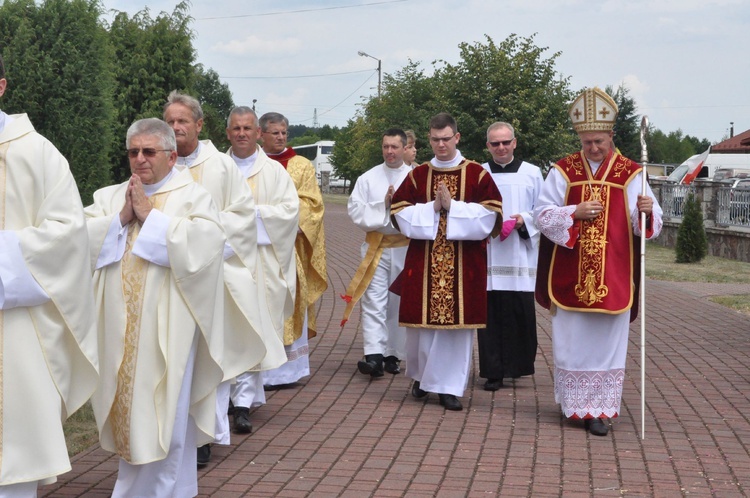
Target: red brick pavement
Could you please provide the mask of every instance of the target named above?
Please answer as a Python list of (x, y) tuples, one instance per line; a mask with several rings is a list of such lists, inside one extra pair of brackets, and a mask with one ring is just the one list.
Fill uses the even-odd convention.
[[(311, 342), (311, 376), (297, 388), (267, 393), (268, 404), (252, 413), (254, 432), (248, 436), (234, 436), (230, 447), (215, 446), (211, 464), (199, 473), (200, 496), (223, 497), (254, 496), (454, 497), (475, 496), (746, 496), (750, 494), (750, 372), (750, 324), (747, 317), (705, 300), (706, 294), (750, 292), (750, 286), (713, 287), (648, 281), (648, 331), (646, 439), (640, 439), (640, 322), (633, 323), (621, 414), (608, 437), (589, 436), (580, 424), (564, 421), (553, 398), (550, 323), (545, 311), (538, 312), (539, 348), (536, 376), (516, 380), (510, 387), (493, 393), (482, 391), (480, 379), (473, 376), (463, 401), (464, 412), (445, 412), (432, 394), (424, 401), (410, 397), (410, 380), (401, 375), (371, 380), (356, 371), (356, 361), (362, 356), (362, 343), (358, 333), (358, 309), (343, 331), (339, 326), (344, 303), (340, 298), (359, 261), (359, 245), (364, 237), (347, 219), (345, 205), (329, 204), (325, 215), (330, 286), (320, 302), (319, 325), (323, 332)], [(74, 458), (72, 472), (62, 476), (57, 484), (40, 488), (40, 496), (109, 496), (115, 480), (116, 459), (95, 446)]]

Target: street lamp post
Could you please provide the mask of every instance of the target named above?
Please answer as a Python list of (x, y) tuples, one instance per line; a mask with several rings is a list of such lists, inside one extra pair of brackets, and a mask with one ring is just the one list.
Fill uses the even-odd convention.
[(359, 51), (358, 54), (360, 56), (372, 58), (378, 62), (378, 96), (380, 99), (381, 95), (381, 91), (382, 65), (381, 59), (379, 59), (362, 51)]

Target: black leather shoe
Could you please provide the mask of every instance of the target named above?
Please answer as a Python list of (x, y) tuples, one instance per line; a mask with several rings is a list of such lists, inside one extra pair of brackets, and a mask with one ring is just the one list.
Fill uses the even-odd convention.
[(439, 401), (442, 406), (444, 406), (446, 410), (459, 411), (463, 408), (461, 403), (455, 395), (447, 394), (439, 394)]
[(400, 373), (399, 360), (396, 356), (389, 356), (384, 358), (384, 370), (389, 373), (395, 375)]
[(358, 369), (361, 373), (375, 377), (381, 377), (384, 375), (383, 364), (383, 354), (374, 354), (372, 355), (366, 355), (364, 360), (358, 361)]
[(202, 468), (206, 466), (209, 462), (211, 454), (211, 449), (210, 444), (206, 444), (197, 448), (197, 467)]
[(496, 391), (503, 387), (503, 380), (501, 379), (487, 379), (487, 380), (484, 385), (484, 390), (489, 391)]
[(239, 434), (248, 434), (252, 432), (252, 427), (249, 416), (249, 409), (245, 407), (234, 407), (234, 424), (233, 429), (234, 433)]
[(592, 435), (601, 436), (605, 436), (608, 434), (609, 428), (608, 424), (603, 419), (599, 418), (594, 418), (592, 419), (585, 419), (585, 427)]
[(412, 388), (412, 393), (413, 397), (418, 398), (418, 399), (427, 396), (428, 392), (421, 389), (420, 386), (420, 382), (418, 381), (414, 381)]

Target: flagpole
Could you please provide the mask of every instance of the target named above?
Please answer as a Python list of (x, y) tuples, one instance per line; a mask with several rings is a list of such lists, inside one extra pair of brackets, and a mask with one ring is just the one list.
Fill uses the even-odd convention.
[[(645, 280), (646, 222), (646, 213), (640, 212), (640, 229), (641, 233), (640, 242), (640, 304), (641, 326), (641, 438), (645, 440), (645, 366), (646, 356), (645, 351), (646, 343), (646, 325), (645, 321), (646, 317)], [(648, 128), (648, 118), (644, 115), (641, 121), (640, 133), (641, 149), (642, 175), (642, 196), (646, 196), (647, 180), (647, 170), (648, 154), (646, 140), (646, 135)]]

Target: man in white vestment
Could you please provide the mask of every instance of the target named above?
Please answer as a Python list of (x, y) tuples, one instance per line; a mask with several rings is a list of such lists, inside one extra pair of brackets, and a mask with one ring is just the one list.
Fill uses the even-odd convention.
[(309, 339), (317, 335), (315, 307), (316, 303), (328, 286), (326, 259), (323, 200), (317, 180), (315, 168), (309, 160), (296, 154), (293, 148), (287, 147), (288, 119), (280, 113), (268, 112), (259, 118), (263, 151), (272, 159), (276, 160), (284, 167), (294, 183), (299, 200), (299, 224), (295, 243), (296, 277), (295, 311), (285, 322), (284, 341), (288, 361), (279, 367), (262, 372), (264, 386), (268, 389), (274, 389), (292, 386), (302, 378), (310, 374), (309, 361)]
[(278, 368), (285, 363), (287, 359), (284, 347), (284, 323), (293, 314), (296, 280), (296, 266), (294, 254), (294, 247), (298, 224), (299, 200), (292, 179), (281, 164), (269, 158), (257, 143), (260, 133), (257, 115), (250, 107), (240, 106), (231, 110), (227, 124), (227, 137), (232, 145), (227, 153), (237, 165), (242, 176), (250, 187), (255, 202), (257, 218), (257, 256), (253, 270), (253, 276), (258, 285), (258, 302), (260, 306), (260, 332), (267, 352), (259, 366), (238, 376), (231, 392), (233, 406), (234, 432), (242, 434), (252, 432), (249, 410), (263, 405), (266, 401), (263, 385), (262, 371)]
[(516, 378), (533, 374), (537, 347), (536, 315), (534, 297), (539, 237), (539, 232), (533, 223), (533, 210), (544, 180), (541, 171), (537, 166), (523, 161), (514, 155), (517, 143), (514, 129), (509, 123), (495, 122), (488, 128), (486, 145), (493, 158), (482, 166), (490, 172), (503, 198), (504, 230), (490, 240), (487, 257), (487, 327), (478, 329), (479, 376), (487, 379), (483, 388), (488, 391), (495, 391), (503, 386), (503, 378)]
[(430, 392), (439, 393), (439, 403), (447, 410), (462, 410), (463, 406), (459, 399), (466, 389), (472, 366), (472, 354), (475, 329), (486, 325), (486, 252), (484, 240), (493, 232), (502, 213), (501, 197), (489, 174), (478, 163), (465, 159), (457, 148), (460, 137), (455, 119), (447, 113), (440, 113), (430, 120), (429, 138), (435, 157), (410, 171), (394, 195), (391, 208), (394, 225), (410, 240), (403, 271), (392, 287), (400, 294), (399, 324), (406, 326), (406, 375), (413, 379), (412, 396), (423, 399)]
[[(209, 191), (218, 210), (227, 240), (224, 252), (224, 346), (223, 361), (224, 379), (217, 393), (217, 416), (216, 443), (226, 445), (230, 444), (230, 432), (227, 412), (231, 384), (234, 378), (259, 364), (267, 352), (260, 334), (260, 308), (258, 304), (258, 286), (254, 274), (257, 256), (256, 213), (252, 194), (232, 159), (217, 149), (210, 140), (199, 141), (199, 134), (203, 125), (203, 112), (199, 100), (173, 90), (164, 107), (164, 119), (175, 132), (178, 156), (176, 170), (188, 169), (194, 180)], [(198, 449), (198, 466), (209, 464), (210, 445), (206, 444)]]
[(177, 156), (174, 131), (160, 119), (137, 120), (128, 130), (126, 141), (132, 176), (127, 182), (101, 189), (94, 194), (94, 203), (85, 209), (90, 239), (100, 343), (101, 381), (92, 399), (102, 448), (120, 455), (118, 478), (113, 491), (113, 497), (184, 497), (197, 495), (196, 447), (215, 439), (216, 388), (222, 380), (223, 329), (223, 259), (225, 239), (219, 214), (209, 193), (194, 181), (189, 171), (173, 169)]
[[(534, 210), (535, 223), (543, 235), (540, 244), (536, 290), (537, 301), (552, 313), (555, 397), (565, 417), (584, 421), (584, 426), (592, 435), (605, 436), (609, 430), (608, 420), (619, 415), (621, 402), (630, 322), (637, 317), (639, 281), (639, 236), (657, 237), (662, 227), (662, 211), (648, 186), (645, 195), (641, 195), (643, 168), (612, 149), (613, 130), (618, 110), (615, 100), (598, 88), (584, 90), (570, 106), (569, 114), (583, 149), (558, 161), (548, 174)], [(646, 228), (640, 226), (641, 212), (647, 214)]]
[[(36, 497), (38, 485), (55, 482), (56, 476), (71, 470), (62, 423), (88, 399), (96, 386), (98, 362), (93, 300), (88, 257), (89, 245), (80, 196), (66, 160), (50, 142), (35, 131), (26, 114), (9, 115), (0, 110), (0, 436), (0, 497)], [(0, 98), (7, 88), (3, 61), (0, 55)]]
[(385, 132), (382, 139), (382, 150), (384, 162), (367, 171), (358, 178), (348, 201), (348, 213), (354, 224), (366, 232), (366, 239), (361, 248), (362, 261), (343, 297), (347, 302), (342, 325), (347, 321), (354, 304), (361, 298), (361, 330), (363, 338), (365, 358), (357, 363), (359, 371), (374, 378), (383, 376), (385, 371), (392, 374), (400, 373), (399, 361), (405, 357), (405, 329), (398, 324), (399, 296), (391, 292), (389, 288), (403, 268), (408, 243), (408, 239), (393, 226), (390, 217), (390, 206), (393, 195), (411, 169), (411, 163), (405, 163), (404, 159), (407, 136), (401, 129), (392, 128)]

